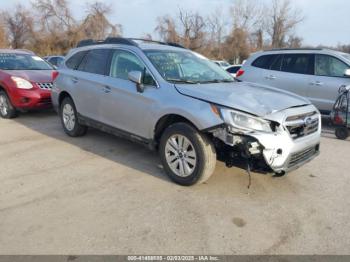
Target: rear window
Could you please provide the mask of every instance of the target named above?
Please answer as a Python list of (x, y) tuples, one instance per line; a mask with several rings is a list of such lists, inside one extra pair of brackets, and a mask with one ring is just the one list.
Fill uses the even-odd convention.
[(86, 53), (88, 52), (86, 51), (80, 51), (82, 52), (78, 52), (68, 59), (66, 63), (66, 66), (71, 69), (76, 69), (78, 67)]
[(240, 66), (234, 66), (236, 67), (231, 67), (227, 69), (226, 69), (229, 73), (233, 74), (237, 73), (237, 72), (240, 68)]
[(107, 64), (110, 53), (110, 49), (94, 49), (90, 51), (89, 51), (87, 55), (86, 55), (81, 63), (78, 68), (78, 70), (91, 73), (102, 75), (106, 75), (107, 73)]
[(265, 55), (258, 57), (252, 64), (252, 66), (265, 69), (270, 69), (270, 67), (271, 65), (278, 55)]
[(313, 58), (315, 56), (308, 54), (286, 54), (283, 56), (283, 60), (282, 67), (281, 71), (285, 72), (301, 74), (313, 74), (313, 69), (314, 65)]

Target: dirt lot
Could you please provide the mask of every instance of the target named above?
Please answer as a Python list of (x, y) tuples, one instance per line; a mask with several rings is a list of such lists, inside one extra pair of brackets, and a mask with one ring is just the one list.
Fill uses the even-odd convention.
[(162, 171), (157, 155), (140, 146), (91, 129), (84, 138), (69, 138), (63, 133), (58, 119), (54, 113), (37, 112), (22, 115), (16, 120), (0, 120), (0, 254), (201, 254), (205, 253), (220, 254), (350, 254), (350, 160), (350, 142), (336, 140), (330, 131), (323, 133), (321, 155), (314, 161), (285, 177), (275, 178), (265, 175), (253, 174), (251, 190), (247, 189), (248, 179), (245, 171), (236, 168), (228, 169), (218, 162), (215, 174), (206, 184), (188, 188), (178, 186), (169, 181)]

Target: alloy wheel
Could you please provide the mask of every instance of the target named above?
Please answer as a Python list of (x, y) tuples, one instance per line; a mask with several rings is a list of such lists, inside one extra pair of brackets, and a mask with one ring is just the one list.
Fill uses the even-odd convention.
[(197, 155), (194, 147), (188, 138), (184, 137), (186, 136), (176, 134), (168, 138), (165, 148), (165, 154), (167, 163), (171, 170), (178, 176), (183, 177), (187, 177), (191, 175), (194, 171), (196, 167), (197, 161)]
[(0, 95), (0, 111), (3, 116), (4, 116), (8, 114), (9, 107), (7, 99), (4, 95)]
[(75, 125), (75, 120), (76, 122), (74, 110), (72, 106), (69, 104), (65, 104), (63, 108), (62, 114), (63, 120), (65, 126), (68, 131), (72, 131), (74, 129)]

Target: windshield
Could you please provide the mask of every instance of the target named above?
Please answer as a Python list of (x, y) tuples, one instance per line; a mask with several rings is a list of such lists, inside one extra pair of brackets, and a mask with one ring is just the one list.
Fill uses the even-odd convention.
[(228, 73), (206, 58), (198, 54), (188, 51), (150, 50), (145, 52), (146, 56), (147, 56), (165, 80), (169, 82), (178, 83), (202, 84), (206, 83), (233, 82), (233, 78)]
[(50, 65), (41, 58), (37, 56), (28, 54), (3, 53), (0, 53), (0, 69), (3, 70), (51, 70), (53, 69), (51, 65)]

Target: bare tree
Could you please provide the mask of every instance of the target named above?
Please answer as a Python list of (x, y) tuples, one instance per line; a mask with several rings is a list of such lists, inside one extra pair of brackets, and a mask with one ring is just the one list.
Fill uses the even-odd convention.
[(77, 24), (71, 13), (70, 9), (66, 0), (35, 0), (32, 4), (38, 15), (40, 24), (42, 28), (52, 33), (56, 33), (58, 31), (66, 31), (71, 30)]
[(34, 36), (35, 40), (31, 47), (32, 50), (44, 55), (56, 53), (57, 54), (62, 54), (74, 46), (84, 36), (79, 32), (78, 22), (74, 19), (67, 0), (35, 0), (32, 4), (36, 19), (36, 28)]
[(155, 29), (163, 41), (179, 43), (190, 49), (194, 50), (198, 50), (204, 47), (205, 43), (206, 29), (206, 22), (204, 18), (197, 12), (188, 11), (180, 9), (177, 17), (173, 18), (167, 15), (158, 18), (158, 24)]
[(8, 47), (8, 43), (7, 38), (5, 27), (3, 23), (3, 15), (0, 14), (0, 48), (4, 48)]
[(162, 17), (158, 17), (157, 20), (158, 24), (155, 30), (159, 35), (161, 39), (162, 40), (166, 42), (172, 42), (176, 43), (180, 42), (180, 37), (178, 32), (177, 31), (175, 22), (173, 18), (167, 15), (166, 15)]
[(223, 9), (216, 9), (213, 13), (208, 16), (207, 21), (207, 25), (209, 38), (207, 40), (207, 47), (209, 55), (218, 59), (223, 59), (223, 48), (224, 37), (226, 32), (226, 28), (228, 24), (226, 20), (225, 15), (223, 11)]
[(269, 13), (266, 20), (266, 27), (267, 31), (271, 38), (271, 46), (275, 48), (282, 47), (286, 46), (286, 43), (288, 35), (293, 33), (293, 31), (299, 23), (303, 21), (304, 17), (301, 15), (301, 11), (297, 9), (292, 7), (290, 0), (272, 0), (272, 8)]
[(121, 35), (122, 31), (122, 26), (120, 25), (113, 24), (109, 21), (107, 17), (112, 11), (111, 6), (105, 4), (101, 2), (94, 2), (87, 7), (87, 15), (82, 24), (82, 28), (87, 38), (96, 39), (103, 39), (109, 36), (117, 36)]
[(9, 39), (10, 45), (14, 48), (25, 48), (26, 45), (31, 38), (33, 31), (33, 19), (30, 13), (21, 5), (16, 5), (14, 12), (6, 12), (2, 14), (4, 19), (4, 23)]

